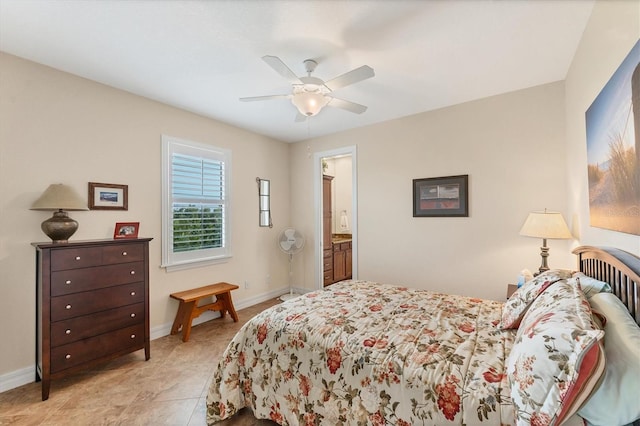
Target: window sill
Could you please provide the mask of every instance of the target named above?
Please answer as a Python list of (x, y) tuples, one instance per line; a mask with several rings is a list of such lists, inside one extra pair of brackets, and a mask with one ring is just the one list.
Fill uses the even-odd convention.
[(209, 266), (228, 262), (233, 256), (229, 255), (222, 256), (208, 259), (192, 260), (179, 263), (167, 264), (162, 264), (160, 268), (165, 268), (166, 272), (171, 272), (183, 270)]

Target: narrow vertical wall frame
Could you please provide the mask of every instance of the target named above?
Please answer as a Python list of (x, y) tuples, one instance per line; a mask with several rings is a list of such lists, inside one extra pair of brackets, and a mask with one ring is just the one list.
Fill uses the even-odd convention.
[(270, 180), (262, 179), (257, 176), (256, 181), (258, 186), (259, 200), (259, 226), (272, 228), (273, 226), (271, 217), (270, 206)]

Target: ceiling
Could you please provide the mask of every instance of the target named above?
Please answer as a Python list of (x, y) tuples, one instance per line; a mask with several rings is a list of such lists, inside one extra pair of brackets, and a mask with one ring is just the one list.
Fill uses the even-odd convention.
[[(8, 53), (280, 140), (294, 142), (394, 119), (469, 101), (564, 79), (594, 4), (593, 0), (371, 0), (295, 1), (221, 0), (203, 1), (101, 0), (0, 0), (0, 50)], [(360, 115), (329, 106), (306, 122), (294, 122), (297, 111), (287, 98), (260, 102), (239, 102), (240, 97), (291, 93), (290, 83), (260, 59), (265, 55), (279, 56), (298, 76), (306, 76), (303, 60), (310, 58), (319, 62), (313, 75), (325, 81), (365, 64), (375, 69), (375, 77), (335, 91), (334, 96), (368, 106), (368, 110)]]

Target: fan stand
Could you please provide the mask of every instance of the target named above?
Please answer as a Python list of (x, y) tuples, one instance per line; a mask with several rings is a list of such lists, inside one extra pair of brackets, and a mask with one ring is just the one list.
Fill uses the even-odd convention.
[(296, 298), (300, 296), (301, 295), (293, 292), (292, 280), (293, 276), (292, 265), (293, 253), (289, 253), (289, 293), (283, 295), (278, 298), (282, 301), (285, 301), (290, 300)]

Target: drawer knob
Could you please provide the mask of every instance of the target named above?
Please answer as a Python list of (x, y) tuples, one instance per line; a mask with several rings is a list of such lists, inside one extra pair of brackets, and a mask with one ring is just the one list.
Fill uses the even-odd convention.
[(76, 261), (81, 260), (81, 257), (80, 256), (76, 256), (75, 259)]
[(133, 334), (129, 337), (132, 339), (133, 339), (137, 336), (134, 334)]
[(65, 307), (65, 309), (69, 310), (73, 307), (72, 306), (71, 304), (67, 304)]
[(130, 316), (131, 318), (135, 318), (136, 314), (135, 313), (131, 313)]
[(135, 296), (136, 294), (135, 290), (134, 292), (133, 290), (130, 294), (131, 296)]
[(71, 280), (67, 280), (66, 279), (65, 284), (70, 285), (71, 284)]
[(69, 335), (70, 333), (71, 335), (71, 331), (72, 330), (69, 329), (65, 330), (65, 334)]
[(128, 253), (125, 251), (123, 253), (122, 251), (122, 256), (127, 256)]
[(68, 359), (72, 358), (71, 357), (71, 355), (70, 354), (66, 354), (65, 358)]
[(131, 271), (130, 272), (131, 275), (135, 275), (135, 271), (133, 270)]

